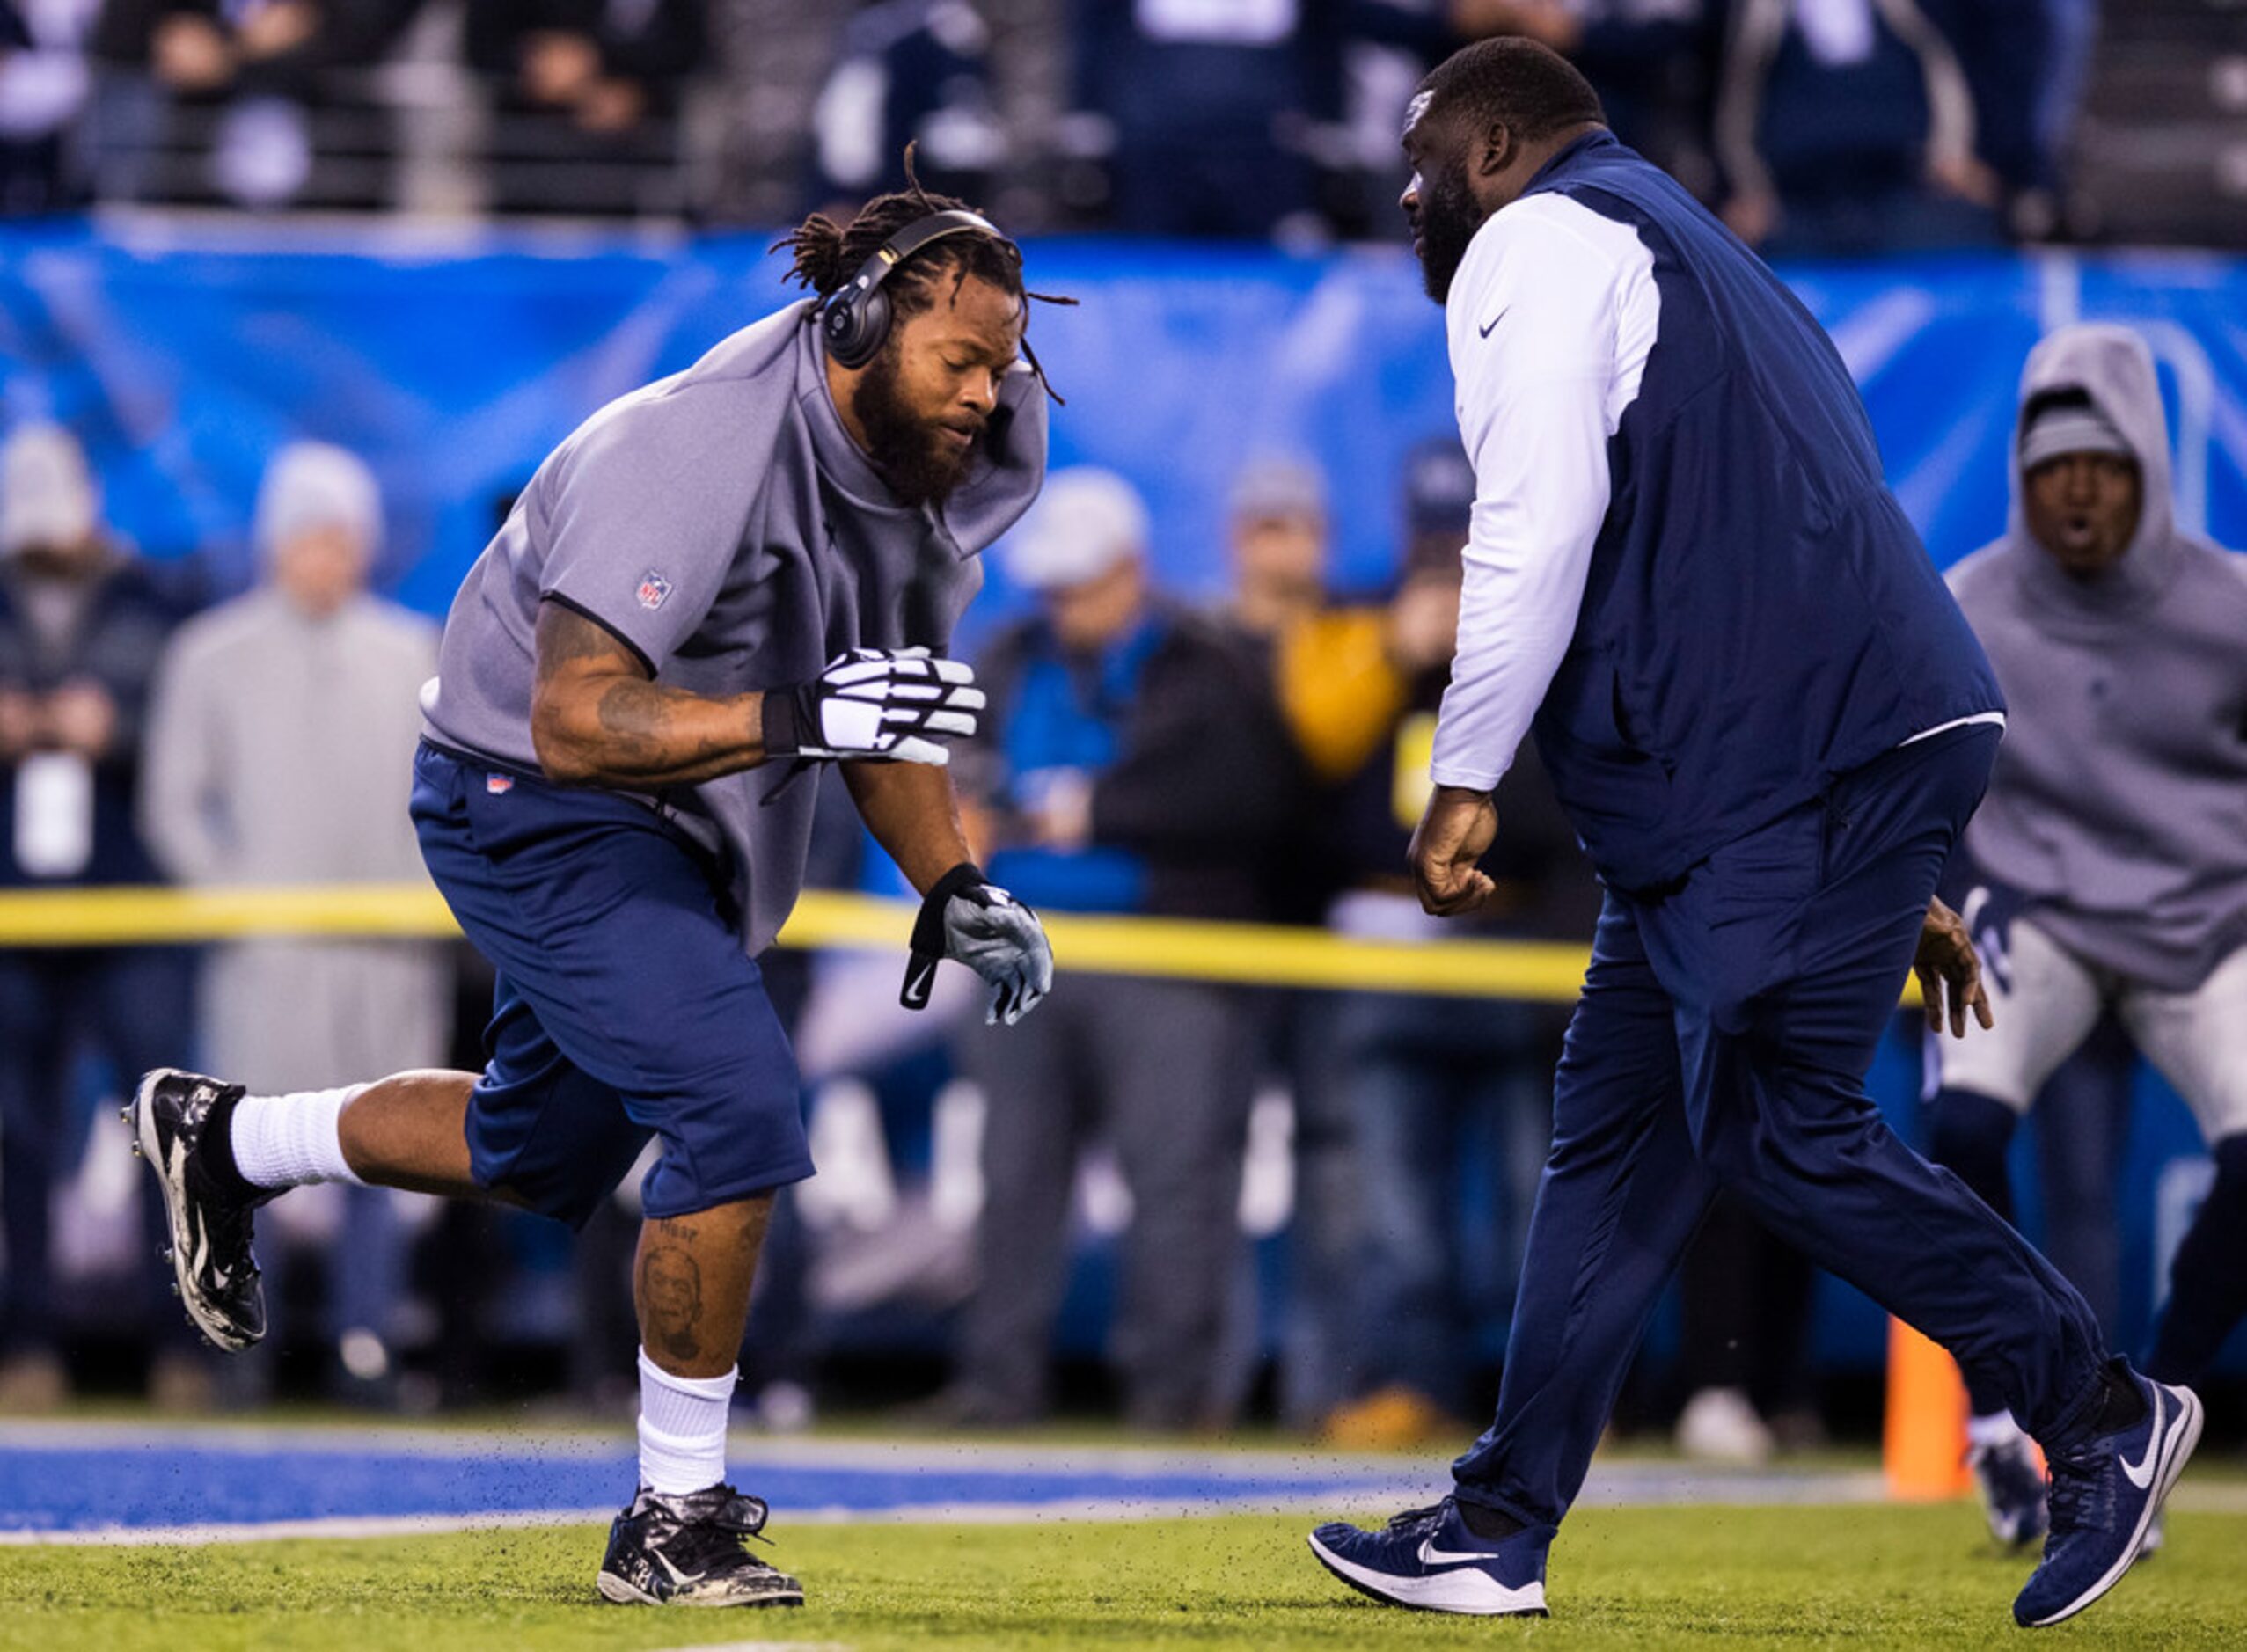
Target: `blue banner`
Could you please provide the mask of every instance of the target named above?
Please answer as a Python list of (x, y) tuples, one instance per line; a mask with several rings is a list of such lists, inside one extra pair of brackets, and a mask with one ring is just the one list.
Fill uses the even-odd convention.
[[(645, 245), (619, 237), (144, 229), (107, 232), (14, 230), (0, 238), (0, 420), (60, 418), (89, 442), (115, 524), (154, 556), (205, 550), (231, 583), (248, 581), (247, 523), (263, 461), (284, 440), (315, 436), (361, 452), (384, 483), (391, 527), (381, 582), (412, 606), (439, 613), (491, 530), (494, 503), (518, 488), (553, 444), (605, 400), (690, 363), (712, 343), (793, 296), (762, 237)], [(1311, 457), (1331, 479), (1339, 585), (1371, 588), (1386, 578), (1400, 531), (1399, 467), (1410, 446), (1453, 428), (1441, 325), (1408, 254), (1389, 247), (1299, 257), (1263, 250), (1072, 238), (1028, 248), (1033, 285), (1080, 299), (1078, 308), (1036, 307), (1032, 338), (1066, 405), (1054, 418), (1054, 463), (1098, 462), (1124, 472), (1148, 495), (1160, 574), (1198, 596), (1223, 590), (1226, 488), (1245, 460), (1276, 450)], [(2006, 450), (2020, 364), (2041, 330), (2077, 317), (2127, 321), (2145, 329), (2161, 361), (2177, 447), (2180, 520), (2235, 543), (2247, 538), (2247, 263), (2209, 257), (2047, 254), (1804, 267), (1787, 272), (1863, 384), (1898, 493), (1943, 564), (1996, 535), (2007, 510)]]

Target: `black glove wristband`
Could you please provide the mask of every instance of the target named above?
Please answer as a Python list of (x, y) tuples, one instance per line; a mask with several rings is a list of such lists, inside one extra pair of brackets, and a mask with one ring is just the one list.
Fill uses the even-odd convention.
[(945, 910), (953, 896), (987, 881), (982, 870), (972, 862), (962, 862), (943, 874), (926, 895), (911, 934), (909, 963), (899, 999), (904, 1007), (918, 1012), (927, 1005), (937, 967), (947, 952)]
[(761, 701), (762, 742), (767, 757), (794, 756), (801, 750), (806, 728), (813, 724), (809, 707), (798, 702), (806, 697), (802, 689), (765, 691)]

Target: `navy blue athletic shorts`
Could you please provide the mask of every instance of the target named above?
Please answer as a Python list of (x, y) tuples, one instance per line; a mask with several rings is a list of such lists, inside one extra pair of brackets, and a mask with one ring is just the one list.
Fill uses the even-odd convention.
[(653, 1218), (686, 1215), (801, 1180), (811, 1173), (795, 1063), (755, 961), (742, 951), (716, 869), (697, 846), (647, 806), (603, 791), (563, 787), (423, 742), (416, 757), (412, 811), (426, 864), (463, 929), (499, 973), (484, 1071), (472, 1093), (465, 1126), (474, 1181), (579, 1227), (627, 1173), (651, 1134), (661, 1137), (660, 1157), (642, 1184), (643, 1210)]

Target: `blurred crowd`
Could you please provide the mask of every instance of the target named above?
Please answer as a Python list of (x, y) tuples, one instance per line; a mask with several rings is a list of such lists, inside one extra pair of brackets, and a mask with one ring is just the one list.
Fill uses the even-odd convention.
[[(408, 751), (419, 733), (418, 692), (435, 668), (435, 627), (363, 588), (382, 529), (377, 485), (361, 460), (333, 447), (299, 442), (274, 457), (255, 507), (260, 582), (244, 596), (207, 605), (192, 564), (143, 561), (103, 528), (97, 485), (77, 441), (58, 425), (26, 424), (0, 447), (0, 784), (12, 828), (0, 861), (0, 887), (274, 884), (417, 879), (422, 875), (397, 774), (370, 754)], [(172, 1405), (210, 1404), (211, 1382), (183, 1316), (162, 1299), (152, 1205), (131, 1182), (87, 1188), (89, 1085), (106, 1094), (189, 1049), (275, 1084), (311, 1084), (401, 1049), (408, 1064), (435, 1065), (449, 1053), (452, 981), (444, 949), (428, 943), (255, 939), (209, 951), (147, 946), (0, 954), (0, 1405), (39, 1406), (68, 1390), (62, 1339), (88, 1327), (86, 1280), (112, 1277), (122, 1289), (123, 1323), (151, 1339), (150, 1393)], [(320, 1249), (339, 1374), (379, 1375), (379, 1338), (404, 1290), (405, 1231), (391, 1195), (360, 1188), (311, 1210), (303, 1232), (342, 1241)], [(75, 1184), (79, 1219), (57, 1225), (58, 1194)], [(139, 1224), (118, 1218), (138, 1200)]]
[(2137, 239), (2238, 239), (2247, 224), (2237, 156), (2247, 80), (2221, 51), (2221, 0), (2155, 0), (2105, 11), (2091, 0), (881, 0), (858, 5), (772, 0), (0, 0), (0, 211), (32, 215), (133, 203), (622, 216), (764, 225), (894, 186), (910, 140), (932, 188), (990, 203), (1010, 227), (1308, 241), (1392, 237), (1401, 111), (1420, 74), (1461, 43), (1498, 33), (1529, 35), (1572, 56), (1599, 89), (1617, 132), (1700, 193), (1746, 239), (1776, 252), (1819, 254), (2126, 233)]
[[(1217, 1431), (1257, 1414), (1341, 1445), (1451, 1442), (1487, 1407), (1547, 1134), (1565, 1012), (1555, 1005), (1064, 972), (1050, 1003), (1016, 1028), (981, 1027), (965, 971), (942, 974), (934, 1016), (896, 1006), (893, 956), (777, 951), (766, 977), (799, 1050), (818, 1176), (779, 1201), (742, 1366), (765, 1423), (801, 1426), (856, 1353), (918, 1374), (870, 1387), (949, 1426), (1021, 1426), (1098, 1394), (1137, 1429)], [(631, 1177), (576, 1243), (537, 1218), (374, 1189), (322, 1188), (281, 1203), (260, 1235), (276, 1285), (274, 1337), (245, 1359), (209, 1357), (163, 1293), (155, 1202), (106, 1107), (146, 1067), (196, 1064), (271, 1093), (414, 1064), (477, 1066), (491, 976), (465, 947), (428, 939), (265, 939), (209, 947), (87, 946), (0, 952), (0, 1412), (52, 1407), (89, 1380), (184, 1409), (258, 1403), (278, 1390), (411, 1409), (548, 1391), (601, 1408), (634, 1340), (627, 1287), (638, 1181)], [(990, 713), (955, 763), (971, 840), (991, 875), (1043, 911), (1259, 924), (1386, 942), (1433, 935), (1404, 874), (1458, 614), (1475, 479), (1449, 433), (1414, 447), (1395, 481), (1394, 569), (1381, 589), (1334, 588), (1327, 479), (1298, 455), (1267, 452), (1237, 471), (1228, 502), (1224, 600), (1194, 605), (1157, 586), (1149, 510), (1125, 477), (1088, 465), (1060, 470), (998, 557), (1025, 608), (976, 651)], [(193, 558), (143, 560), (104, 524), (99, 484), (68, 430), (33, 422), (0, 442), (0, 888), (414, 881), (422, 876), (404, 803), (435, 627), (368, 589), (384, 510), (367, 465), (336, 447), (298, 442), (273, 454), (255, 503), (253, 588), (214, 602)], [(1813, 1273), (1738, 1210), (1718, 1207), (1684, 1271), (1679, 1352), (1646, 1378), (1655, 1414), (1695, 1454), (1753, 1461), (1821, 1433), (1808, 1348)], [(2001, 1202), (2012, 1122), (2038, 1100), (2045, 1243), (2112, 1323), (2121, 1301), (2112, 1146), (2128, 1103), (2128, 1049), (2089, 1031), (2105, 987), (2084, 986), (2068, 1035), (2034, 1046), (2019, 1082), (1944, 1071), (1930, 1149)], [(2090, 345), (2142, 365), (2128, 438), (2083, 391), (2039, 391), (2020, 409), (2024, 565), (2066, 568), (2168, 534), (2166, 457), (2149, 358), (2121, 329), (2086, 329)], [(1502, 784), (1495, 898), (1467, 935), (1585, 945), (1600, 895), (1530, 749)], [(2207, 1222), (2247, 1210), (2247, 1100), (2229, 1070), (2168, 1056), (2123, 995), (2116, 1013), (2185, 1093), (2221, 1167)], [(836, 889), (904, 894), (831, 778), (813, 881)], [(2231, 1239), (2196, 1237), (2207, 1360), (2246, 1301)], [(2072, 582), (2080, 622), (2144, 631), (2143, 591), (2114, 607)], [(2234, 696), (2236, 656), (2217, 648), (2173, 692)], [(2214, 581), (2195, 615), (2235, 600), (2218, 552), (2163, 550)], [(1961, 893), (1996, 970), (2023, 939)], [(2239, 990), (2230, 966), (2199, 995)]]

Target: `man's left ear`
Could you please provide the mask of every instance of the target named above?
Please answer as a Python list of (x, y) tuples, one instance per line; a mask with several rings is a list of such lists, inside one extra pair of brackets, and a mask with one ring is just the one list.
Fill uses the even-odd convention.
[(1477, 145), (1476, 171), (1482, 177), (1494, 178), (1504, 172), (1515, 160), (1519, 147), (1511, 128), (1504, 121), (1493, 121), (1487, 125)]

